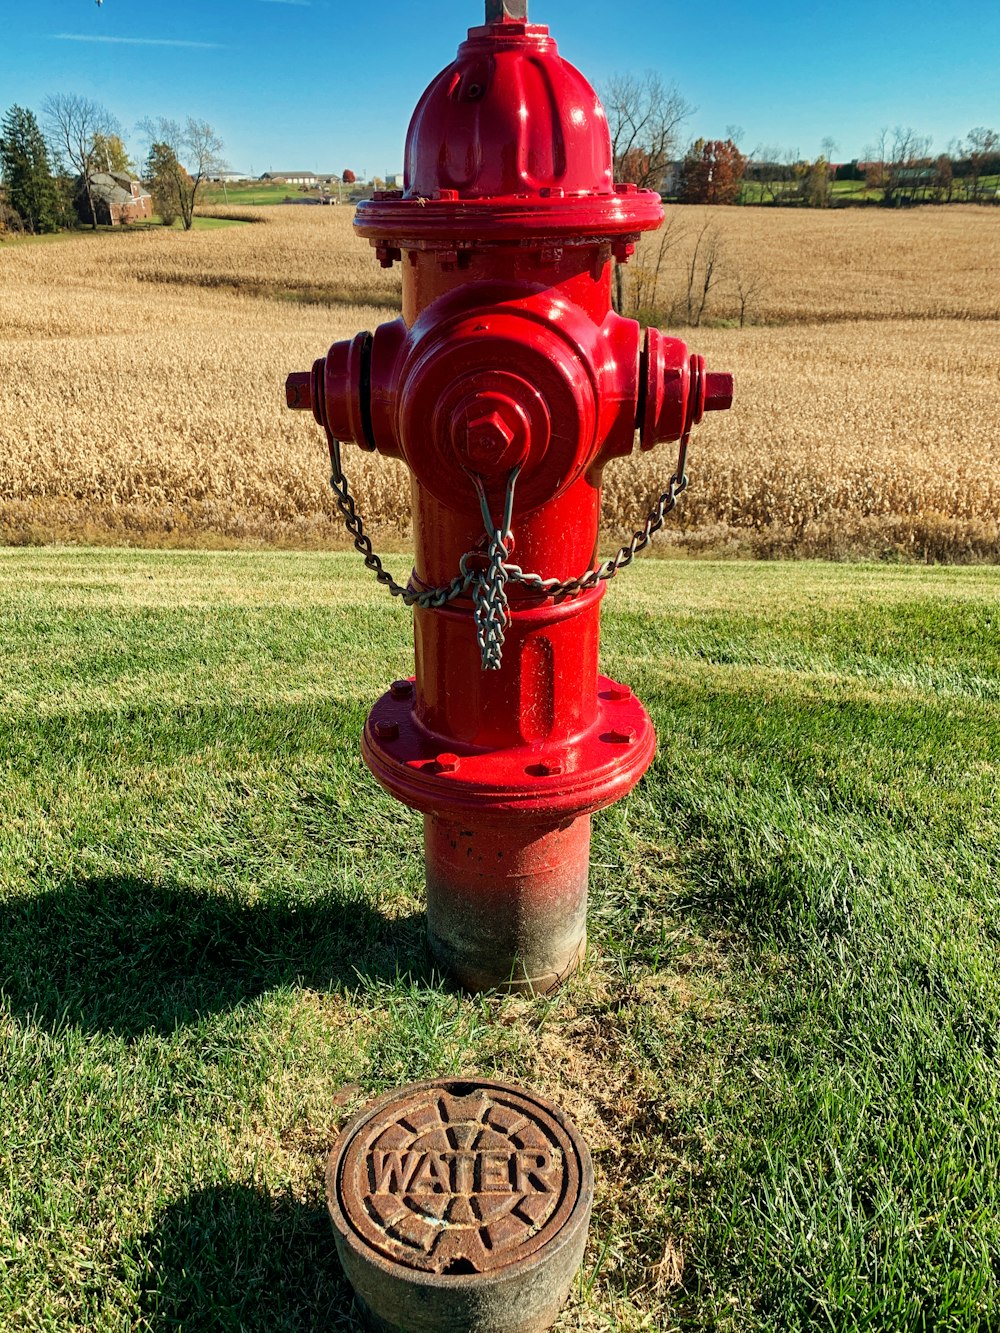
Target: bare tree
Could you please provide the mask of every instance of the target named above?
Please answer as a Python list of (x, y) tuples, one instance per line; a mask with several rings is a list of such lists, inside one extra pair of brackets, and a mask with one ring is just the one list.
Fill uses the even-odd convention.
[(908, 180), (913, 180), (915, 171), (927, 164), (931, 140), (927, 137), (919, 135), (911, 128), (897, 127), (890, 133), (887, 127), (881, 130), (875, 146), (866, 151), (869, 166), (866, 184), (882, 190), (884, 204), (890, 207), (899, 203), (902, 188)]
[(761, 203), (781, 203), (793, 192), (796, 172), (800, 157), (798, 149), (785, 149), (775, 145), (763, 144), (756, 146), (747, 160), (746, 179), (756, 186), (756, 198)]
[(769, 285), (769, 276), (764, 268), (752, 262), (740, 267), (730, 267), (729, 272), (735, 291), (739, 316), (739, 325), (741, 329), (745, 327), (748, 317), (752, 317), (753, 311), (759, 304), (760, 298)]
[(667, 85), (657, 73), (649, 70), (644, 76), (615, 75), (602, 93), (611, 137), (616, 180), (633, 182), (641, 188), (660, 190), (669, 165), (677, 156), (680, 127), (694, 110), (674, 85)]
[(985, 127), (978, 127), (971, 130), (965, 143), (962, 148), (968, 173), (968, 197), (974, 201), (979, 201), (981, 193), (981, 183), (984, 176), (994, 174), (1000, 161), (1000, 135), (995, 130)]
[(751, 202), (775, 201), (776, 183), (780, 176), (779, 159), (781, 150), (776, 146), (762, 143), (755, 146), (748, 156), (747, 165), (747, 179), (755, 188), (750, 197)]
[(650, 322), (658, 322), (660, 311), (660, 291), (668, 257), (684, 238), (686, 233), (679, 223), (680, 210), (673, 210), (668, 214), (665, 224), (657, 237), (648, 239), (636, 255), (630, 274), (628, 310), (621, 309), (621, 313), (626, 313)]
[(177, 210), (185, 230), (191, 230), (198, 191), (208, 175), (227, 169), (222, 155), (223, 143), (210, 124), (188, 117), (183, 128), (177, 121), (161, 118), (154, 120), (146, 118), (138, 127), (150, 144), (170, 154), (181, 169), (172, 175)]
[[(642, 75), (622, 74), (614, 75), (602, 93), (611, 138), (615, 181), (635, 183), (640, 188), (662, 192), (669, 167), (678, 155), (680, 125), (694, 110), (675, 86), (665, 84), (661, 76), (652, 70)], [(625, 300), (623, 266), (615, 261), (615, 308), (621, 313)]]
[(723, 256), (722, 238), (717, 228), (706, 222), (698, 233), (688, 266), (686, 302), (687, 323), (694, 328), (699, 326), (706, 310), (711, 292), (719, 283), (724, 275), (722, 264)]
[(100, 145), (119, 132), (119, 127), (113, 116), (100, 104), (78, 95), (55, 94), (45, 99), (43, 106), (43, 118), (54, 156), (82, 178), (93, 228), (98, 226), (91, 177), (100, 164), (98, 156)]

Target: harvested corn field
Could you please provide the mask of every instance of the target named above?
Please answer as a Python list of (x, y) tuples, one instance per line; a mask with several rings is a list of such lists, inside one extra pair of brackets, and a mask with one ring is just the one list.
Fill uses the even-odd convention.
[[(989, 208), (924, 209), (907, 212), (672, 209), (666, 243), (648, 238), (630, 269), (625, 301), (683, 336), (717, 368), (735, 371), (738, 395), (732, 412), (709, 417), (694, 439), (691, 489), (660, 548), (769, 555), (860, 555), (961, 560), (1000, 558), (1000, 481), (995, 464), (995, 409), (1000, 357), (1000, 214)], [(399, 300), (399, 273), (379, 270), (367, 245), (353, 237), (349, 209), (274, 208), (239, 214), (244, 224), (190, 233), (151, 229), (0, 246), (0, 540), (24, 543), (50, 539), (192, 545), (262, 543), (327, 547), (344, 543), (325, 484), (325, 447), (312, 420), (285, 410), (283, 384), (287, 371), (306, 368), (333, 341), (392, 317)], [(408, 490), (401, 465), (351, 450), (346, 457), (359, 501), (380, 541), (400, 547), (408, 537)], [(671, 450), (659, 450), (606, 472), (605, 523), (609, 542), (629, 530), (671, 473)], [(715, 264), (706, 298), (704, 275), (707, 255)]]

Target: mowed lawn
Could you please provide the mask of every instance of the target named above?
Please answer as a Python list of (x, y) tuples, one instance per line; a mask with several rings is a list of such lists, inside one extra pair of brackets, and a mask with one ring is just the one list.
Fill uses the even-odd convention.
[(642, 562), (618, 581), (605, 601), (604, 666), (645, 698), (661, 735), (657, 763), (632, 798), (596, 819), (588, 966), (554, 999), (463, 998), (432, 972), (422, 941), (420, 821), (380, 792), (359, 760), (358, 738), (368, 706), (411, 662), (409, 621), (349, 555), (18, 550), (0, 553), (0, 728), (0, 1328), (7, 1330), (308, 1330), (357, 1328), (323, 1208), (322, 1167), (339, 1125), (368, 1095), (412, 1079), (459, 1072), (520, 1080), (561, 1102), (593, 1146), (598, 1193), (586, 1265), (560, 1329), (985, 1333), (1000, 1328), (1000, 569)]

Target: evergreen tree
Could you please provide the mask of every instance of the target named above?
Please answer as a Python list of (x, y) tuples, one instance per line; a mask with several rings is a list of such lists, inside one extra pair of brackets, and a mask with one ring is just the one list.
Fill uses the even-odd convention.
[(0, 124), (0, 167), (5, 185), (8, 204), (18, 214), (27, 230), (34, 233), (53, 231), (57, 229), (58, 202), (55, 184), (51, 173), (47, 148), (36, 118), (32, 111), (13, 105)]

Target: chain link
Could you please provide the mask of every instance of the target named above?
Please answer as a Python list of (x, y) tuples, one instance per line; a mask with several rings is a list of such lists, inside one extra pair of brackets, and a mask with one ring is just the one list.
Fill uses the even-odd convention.
[(687, 474), (679, 477), (675, 474), (670, 480), (667, 491), (661, 494), (649, 514), (642, 528), (634, 532), (630, 542), (621, 548), (614, 557), (579, 577), (564, 581), (544, 578), (537, 574), (524, 572), (518, 565), (507, 565), (509, 580), (551, 597), (573, 597), (595, 588), (600, 582), (609, 581), (633, 562), (637, 554), (648, 546), (654, 534), (662, 528), (667, 516), (676, 506), (679, 498), (688, 487)]
[[(520, 465), (509, 474), (506, 487), (503, 520), (499, 528), (494, 525), (484, 484), (481, 477), (467, 470), (477, 492), (485, 529), (489, 540), (486, 567), (479, 574), (472, 586), (477, 636), (484, 670), (500, 670), (502, 663), (502, 652), (506, 632), (511, 620), (506, 588), (510, 576), (507, 558), (512, 541), (512, 520), (515, 485), (520, 469)], [(472, 553), (467, 553), (460, 562), (460, 571), (467, 573)]]
[(469, 472), (479, 498), (488, 544), (487, 553), (469, 552), (460, 560), (459, 573), (449, 584), (420, 590), (397, 583), (373, 549), (341, 465), (340, 442), (327, 430), (332, 469), (330, 483), (341, 515), (365, 566), (375, 574), (376, 580), (407, 605), (438, 609), (471, 591), (477, 635), (484, 670), (498, 670), (501, 666), (505, 634), (511, 619), (506, 585), (516, 584), (548, 597), (572, 598), (591, 590), (628, 567), (658, 532), (688, 486), (685, 464), (688, 438), (682, 439), (677, 472), (671, 477), (667, 490), (658, 497), (644, 524), (613, 558), (575, 578), (562, 581), (526, 571), (507, 560), (512, 538), (512, 521), (515, 487), (520, 468), (513, 469), (507, 480), (502, 526), (494, 526), (482, 478)]
[(374, 551), (371, 540), (365, 531), (362, 517), (358, 514), (355, 501), (341, 466), (340, 442), (328, 433), (332, 469), (330, 484), (347, 530), (352, 535), (354, 548), (362, 555), (364, 565), (374, 573), (377, 581), (388, 589), (392, 596), (401, 598), (407, 606), (419, 605), (424, 608), (441, 607), (463, 595), (472, 584), (476, 576), (463, 570), (449, 585), (418, 591), (412, 587), (399, 584), (385, 568), (381, 559)]

